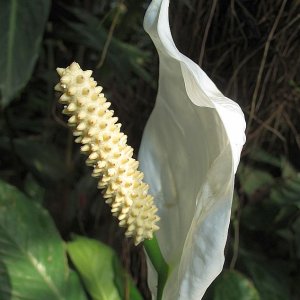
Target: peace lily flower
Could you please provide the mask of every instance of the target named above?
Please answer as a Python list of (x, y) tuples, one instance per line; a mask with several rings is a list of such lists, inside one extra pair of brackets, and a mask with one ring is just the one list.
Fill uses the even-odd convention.
[[(240, 153), (245, 140), (245, 122), (243, 113), (237, 104), (223, 95), (200, 67), (177, 50), (171, 35), (168, 18), (169, 0), (153, 0), (148, 9), (144, 21), (144, 27), (152, 39), (158, 51), (160, 63), (159, 87), (155, 107), (145, 129), (139, 154), (140, 166), (143, 171), (158, 210), (160, 230), (156, 234), (162, 254), (170, 269), (162, 298), (166, 300), (200, 300), (207, 288), (221, 271), (224, 261), (224, 250), (229, 224), (234, 185), (234, 177), (240, 158)], [(149, 285), (154, 298), (157, 292), (157, 275), (151, 263), (148, 261)]]

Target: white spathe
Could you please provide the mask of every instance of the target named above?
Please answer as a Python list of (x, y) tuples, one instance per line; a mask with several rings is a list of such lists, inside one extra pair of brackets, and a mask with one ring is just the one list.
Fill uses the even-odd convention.
[[(156, 104), (145, 129), (139, 154), (140, 165), (145, 175), (145, 180), (150, 186), (150, 193), (154, 196), (160, 218), (160, 229), (156, 234), (163, 256), (172, 269), (163, 294), (163, 300), (200, 300), (208, 287), (221, 271), (224, 263), (224, 249), (227, 237), (234, 185), (234, 177), (240, 158), (241, 149), (245, 141), (245, 119), (240, 107), (222, 94), (199, 66), (177, 50), (171, 35), (168, 16), (169, 0), (153, 0), (145, 15), (144, 26), (156, 46), (159, 56), (159, 85)], [(149, 260), (149, 285), (154, 298), (156, 294), (157, 276)]]

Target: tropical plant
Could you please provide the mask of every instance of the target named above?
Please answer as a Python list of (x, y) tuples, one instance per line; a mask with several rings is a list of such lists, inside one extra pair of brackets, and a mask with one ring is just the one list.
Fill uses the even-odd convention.
[[(75, 60), (85, 69), (92, 69), (94, 78), (101, 83), (131, 145), (137, 154), (146, 122), (153, 108), (157, 92), (158, 57), (150, 39), (144, 31), (142, 23), (148, 1), (122, 0), (111, 1), (83, 0), (32, 0), (28, 1), (0, 0), (0, 103), (0, 167), (0, 300), (29, 299), (152, 299), (146, 280), (157, 277), (152, 273), (148, 273), (142, 245), (135, 247), (132, 240), (126, 239), (97, 188), (97, 180), (91, 177), (78, 145), (73, 143), (73, 137), (57, 101), (58, 97), (53, 88), (59, 80), (55, 67), (66, 67)], [(222, 300), (249, 299), (274, 300), (297, 300), (300, 295), (300, 242), (299, 121), (299, 50), (298, 34), (299, 20), (299, 1), (216, 1), (181, 0), (170, 2), (170, 26), (174, 40), (180, 51), (200, 65), (226, 96), (238, 100), (248, 120), (247, 139), (237, 176), (223, 271), (206, 292), (203, 299)], [(145, 157), (145, 144), (149, 137), (146, 130), (140, 157)], [(142, 166), (149, 181), (153, 178), (147, 171), (146, 160), (142, 158)], [(180, 165), (176, 174), (180, 177)]]

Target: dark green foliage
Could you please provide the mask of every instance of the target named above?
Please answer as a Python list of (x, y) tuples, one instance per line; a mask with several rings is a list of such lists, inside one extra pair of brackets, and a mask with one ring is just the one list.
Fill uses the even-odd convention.
[(244, 276), (240, 273), (235, 271), (224, 271), (216, 280), (213, 285), (213, 299), (216, 300), (230, 299), (231, 300), (261, 300), (259, 294), (252, 283)]
[(8, 1), (0, 1), (0, 81), (1, 100), (3, 106), (7, 105), (27, 83), (30, 77), (39, 54), (40, 46), (48, 17), (50, 5), (50, 0), (26, 0), (22, 1), (14, 0)]
[(47, 212), (37, 204), (33, 202), (15, 188), (1, 181), (0, 184), (0, 238), (0, 299), (10, 299), (15, 300), (20, 299), (71, 300), (83, 300), (87, 299), (79, 282), (77, 275), (68, 267), (63, 242), (60, 238), (51, 218)]
[[(69, 0), (0, 0), (0, 179), (0, 246), (0, 300), (14, 300), (30, 294), (29, 299), (56, 299), (52, 291), (34, 267), (28, 251), (49, 271), (49, 275), (62, 299), (86, 299), (92, 295), (87, 279), (83, 275), (74, 249), (82, 242), (89, 255), (104, 257), (107, 252), (112, 260), (104, 270), (114, 277), (113, 290), (118, 290), (120, 299), (141, 299), (133, 284), (134, 280), (145, 299), (150, 299), (147, 283), (145, 262), (141, 248), (134, 248), (130, 240), (125, 239), (96, 188), (97, 182), (90, 175), (61, 113), (53, 87), (58, 79), (54, 68), (67, 66), (73, 61), (79, 62), (84, 69), (93, 69), (95, 78), (102, 86), (122, 124), (122, 128), (128, 136), (129, 142), (137, 151), (145, 123), (154, 104), (158, 74), (158, 59), (152, 43), (141, 27), (147, 1), (129, 0), (125, 1)], [(200, 64), (226, 95), (239, 101), (251, 123), (247, 133), (248, 143), (243, 154), (237, 178), (237, 186), (226, 254), (225, 270), (208, 291), (206, 298), (217, 300), (298, 300), (300, 296), (300, 211), (299, 146), (299, 41), (299, 1), (217, 1), (213, 12), (212, 1), (192, 0), (172, 1), (170, 5), (171, 29), (179, 49)], [(68, 265), (62, 240), (58, 233), (69, 242), (73, 233), (95, 238), (114, 248), (116, 252), (101, 243), (85, 238), (78, 238), (68, 244), (71, 259)], [(265, 61), (263, 54), (277, 17), (279, 21), (271, 38)], [(39, 285), (30, 284), (23, 273), (20, 281), (19, 272), (28, 273)], [(56, 252), (55, 259), (49, 262), (49, 251)], [(96, 267), (95, 275), (99, 279), (103, 273)], [(78, 278), (78, 273), (83, 281), (85, 292)], [(210, 28), (207, 22), (212, 14)], [(87, 259), (86, 268), (92, 268)], [(261, 68), (262, 78), (258, 76)]]
[[(237, 261), (237, 266), (249, 276), (253, 279), (253, 281), (261, 295), (261, 299), (297, 299), (298, 291), (298, 285), (295, 278), (299, 278), (299, 245), (298, 238), (299, 234), (300, 208), (300, 182), (299, 173), (283, 158), (277, 159), (266, 153), (260, 152), (260, 155), (256, 155), (253, 160), (250, 160), (252, 166), (248, 170), (248, 177), (246, 167), (242, 165), (239, 172), (239, 176), (241, 188), (240, 196), (244, 198), (240, 205), (239, 212), (240, 240), (239, 257)], [(279, 176), (274, 176), (270, 170), (276, 165)], [(270, 157), (267, 164), (266, 157)], [(276, 169), (272, 169), (274, 174)]]

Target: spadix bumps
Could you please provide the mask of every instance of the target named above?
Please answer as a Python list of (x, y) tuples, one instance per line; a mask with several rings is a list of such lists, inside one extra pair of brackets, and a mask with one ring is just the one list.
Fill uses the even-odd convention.
[(148, 194), (148, 185), (142, 182), (143, 177), (143, 173), (137, 170), (138, 166), (138, 162), (132, 158), (133, 149), (126, 144), (127, 140), (127, 136), (120, 132), (121, 123), (117, 123), (118, 118), (113, 117), (113, 111), (109, 110), (110, 104), (101, 92), (103, 87), (98, 86), (92, 76), (92, 70), (83, 71), (78, 64), (75, 62), (65, 69), (58, 67), (57, 72), (62, 77), (54, 89), (63, 93), (59, 101), (65, 105), (63, 113), (70, 116), (68, 122), (69, 126), (73, 129), (73, 133), (76, 138), (76, 142), (82, 144), (81, 151), (88, 156), (86, 163), (93, 167), (93, 177), (100, 177), (98, 187), (105, 189), (103, 194), (106, 201), (111, 207), (112, 214), (119, 219), (119, 225), (123, 227), (127, 227), (126, 236), (133, 236), (136, 245), (145, 239), (152, 239), (154, 231), (158, 230), (156, 223), (159, 219), (155, 214), (157, 209), (153, 203), (153, 197)]

